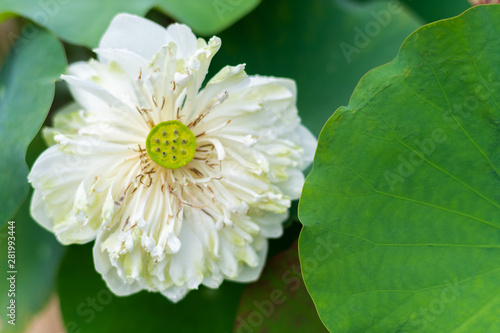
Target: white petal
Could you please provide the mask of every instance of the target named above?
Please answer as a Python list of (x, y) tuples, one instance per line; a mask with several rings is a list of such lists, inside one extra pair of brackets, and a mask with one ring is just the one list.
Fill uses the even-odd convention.
[(168, 298), (173, 302), (176, 303), (185, 297), (189, 291), (188, 287), (186, 285), (178, 286), (174, 285), (160, 292)]
[(63, 75), (62, 77), (70, 86), (71, 93), (75, 99), (85, 110), (98, 111), (103, 111), (108, 110), (113, 107), (116, 108), (122, 108), (128, 111), (133, 111), (120, 100), (118, 98), (102, 87), (95, 83), (79, 77), (70, 75)]
[(258, 137), (266, 137), (273, 139), (294, 129), (300, 121), (295, 104), (296, 99), (294, 82), (290, 80), (255, 76), (247, 77), (241, 67), (235, 68), (225, 68), (208, 83), (206, 89), (200, 93), (198, 103), (197, 112), (202, 113), (202, 106), (206, 105), (220, 93), (226, 91), (228, 92), (228, 98), (213, 109), (205, 119), (203, 125), (197, 130), (202, 131), (215, 127), (224, 120), (231, 119), (231, 123), (217, 133), (228, 135), (239, 131), (243, 137), (250, 135)]
[(137, 280), (131, 283), (127, 283), (118, 273), (116, 269), (111, 264), (109, 255), (105, 252), (101, 251), (101, 244), (100, 237), (98, 237), (95, 243), (93, 248), (94, 260), (96, 271), (100, 273), (105, 281), (109, 289), (114, 293), (119, 296), (125, 296), (133, 294), (141, 290), (142, 288)]
[(259, 264), (254, 267), (247, 265), (242, 266), (239, 273), (236, 278), (229, 278), (229, 280), (246, 283), (253, 282), (257, 280), (261, 274), (265, 264), (268, 248), (268, 241), (264, 239), (263, 244), (261, 249), (257, 251), (259, 259)]
[(43, 137), (46, 143), (50, 146), (56, 144), (54, 136), (58, 134), (76, 134), (80, 128), (84, 126), (84, 120), (82, 116), (81, 107), (76, 103), (69, 103), (61, 109), (54, 115), (53, 120), (53, 127), (44, 127), (42, 130)]
[[(245, 65), (239, 65), (234, 67), (230, 66), (226, 66), (215, 75), (207, 84), (206, 88), (200, 92), (196, 99), (194, 110), (192, 116), (196, 116), (204, 111), (208, 105), (212, 104), (211, 101), (218, 100), (217, 96), (221, 93), (228, 91), (231, 98), (232, 92), (239, 89), (240, 85), (243, 85), (246, 81), (247, 75), (244, 69)], [(223, 106), (227, 103), (225, 102), (221, 104)], [(216, 107), (220, 110), (220, 106)], [(217, 113), (222, 112), (218, 110)], [(225, 118), (226, 121), (229, 118)]]
[(178, 57), (185, 59), (194, 54), (197, 47), (197, 39), (196, 37), (188, 26), (181, 24), (175, 23), (169, 25), (166, 31), (166, 40), (169, 42), (174, 42), (177, 46), (178, 53)]
[(300, 138), (300, 142), (304, 152), (303, 156), (303, 160), (302, 169), (307, 168), (313, 161), (315, 154), (317, 146), (317, 140), (315, 136), (303, 125), (298, 125), (297, 132)]
[(138, 54), (129, 50), (125, 49), (95, 49), (94, 51), (98, 56), (100, 61), (107, 64), (115, 62), (132, 78), (138, 78), (141, 72), (141, 68), (144, 68), (147, 64), (149, 60)]
[(190, 289), (196, 288), (202, 282), (204, 273), (203, 256), (204, 250), (198, 238), (193, 232), (189, 224), (183, 224), (179, 238), (182, 245), (180, 249), (172, 258), (169, 273), (174, 283), (178, 286), (185, 285)]
[[(74, 134), (72, 135), (54, 134), (54, 140), (57, 144), (58, 149), (63, 152), (80, 156), (84, 155), (107, 154), (117, 154), (130, 155), (130, 149), (125, 145), (102, 140), (91, 136), (78, 135)], [(117, 156), (117, 161), (121, 158), (125, 158), (125, 156)]]
[(78, 62), (72, 63), (68, 68), (67, 72), (69, 76), (70, 75), (75, 76), (81, 78), (88, 79), (96, 75), (96, 73), (92, 67), (90, 66), (88, 62), (80, 61)]
[(47, 205), (40, 190), (35, 190), (32, 197), (30, 211), (31, 209), (31, 214), (34, 219), (35, 220), (49, 231), (53, 231), (53, 225), (54, 227), (53, 221), (48, 211)]
[[(90, 91), (80, 89), (76, 84), (74, 85), (69, 82), (69, 89), (76, 102), (86, 110), (96, 109), (96, 110), (108, 108), (110, 103), (107, 103), (97, 96)], [(90, 67), (88, 63), (84, 62), (78, 62), (71, 65), (68, 69), (68, 75), (62, 75), (61, 78), (64, 79), (69, 76), (75, 77), (81, 79), (87, 80), (97, 73)]]
[(135, 15), (125, 14), (118, 14), (113, 20), (101, 40), (99, 46), (100, 49), (125, 49), (137, 54), (142, 57), (149, 60), (160, 48), (168, 43), (168, 37), (165, 29), (161, 26), (153, 22)]
[(91, 223), (79, 223), (75, 216), (76, 210), (82, 208), (82, 204), (90, 209), (88, 213), (92, 215), (97, 214), (100, 210), (101, 203), (99, 201), (94, 203), (79, 203), (76, 196), (84, 181), (90, 169), (100, 161), (90, 160), (81, 156), (69, 155), (62, 153), (57, 146), (52, 146), (41, 154), (33, 166), (28, 178), (35, 190), (31, 205), (31, 212), (34, 218), (45, 227), (55, 232), (60, 241), (65, 244), (78, 243), (83, 243), (93, 240), (97, 233), (98, 226), (95, 220)]
[(287, 171), (287, 175), (288, 179), (284, 182), (280, 182), (276, 184), (284, 194), (288, 196), (292, 200), (299, 199), (303, 186), (305, 178), (301, 170), (290, 168)]
[(254, 210), (250, 215), (253, 221), (259, 225), (261, 231), (261, 235), (267, 238), (279, 238), (283, 233), (283, 222), (287, 220), (289, 216), (288, 212), (285, 214), (278, 214), (266, 211), (260, 210)]

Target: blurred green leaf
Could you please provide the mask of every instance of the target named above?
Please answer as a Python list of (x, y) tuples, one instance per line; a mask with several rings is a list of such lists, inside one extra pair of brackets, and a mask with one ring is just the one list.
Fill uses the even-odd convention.
[(442, 0), (438, 1), (434, 0), (355, 0), (361, 3), (368, 3), (376, 1), (394, 2), (399, 1), (409, 8), (410, 8), (413, 13), (425, 22), (428, 23), (443, 19), (449, 18), (460, 14), (471, 7), (471, 6), (468, 0)]
[(52, 31), (66, 41), (75, 44), (84, 45), (90, 48), (96, 47), (101, 37), (116, 14), (124, 12), (144, 16), (151, 8), (156, 7), (175, 18), (191, 26), (196, 33), (203, 35), (213, 34), (227, 27), (249, 12), (258, 5), (259, 0), (202, 0), (192, 1), (170, 0), (145, 0), (141, 1), (125, 0), (89, 0), (85, 1), (75, 0), (1, 0), (0, 5), (0, 15), (5, 12), (13, 12), (25, 17)]
[(297, 81), (298, 89), (298, 106), (304, 124), (317, 135), (337, 106), (347, 104), (353, 89), (364, 73), (374, 67), (392, 60), (397, 54), (399, 47), (406, 36), (420, 26), (420, 23), (411, 17), (402, 6), (384, 3), (361, 5), (348, 0), (317, 0), (305, 1), (276, 0), (264, 2), (254, 11), (231, 28), (220, 34), (223, 46), (214, 59), (211, 67), (214, 72), (226, 65), (247, 64), (247, 73), (252, 74), (270, 75), (291, 78)]
[(432, 0), (402, 0), (406, 5), (410, 7), (413, 11), (428, 23), (443, 19), (449, 18), (460, 14), (471, 7), (470, 3), (466, 0), (442, 0), (438, 1)]
[(157, 7), (165, 13), (182, 22), (190, 26), (196, 33), (207, 36), (215, 34), (223, 30), (231, 25), (257, 7), (261, 0), (198, 0), (194, 1), (176, 0), (156, 0)]
[[(2, 248), (0, 262), (0, 268), (9, 276), (8, 271), (17, 270), (16, 287), (16, 326), (6, 324), (10, 317), (1, 318), (0, 326), (5, 328), (1, 332), (24, 332), (29, 322), (46, 304), (55, 288), (57, 273), (65, 248), (57, 242), (54, 236), (39, 226), (31, 217), (29, 213), (29, 205), (31, 197), (30, 195), (12, 221), (15, 221), (15, 236), (16, 260), (14, 269), (9, 268), (8, 255), (9, 225), (7, 225), (0, 230), (0, 247)], [(46, 147), (40, 131), (27, 149), (26, 161), (30, 168), (38, 156)], [(7, 292), (0, 294), (0, 306), (5, 309), (10, 303), (9, 291), (10, 285), (7, 280), (1, 280), (0, 289)]]
[(153, 5), (153, 0), (138, 1), (122, 0), (105, 0), (107, 1), (93, 0), (84, 1), (76, 0), (2, 0), (0, 3), (0, 13), (5, 12), (14, 12), (29, 19), (46, 28), (52, 31), (66, 41), (76, 44), (81, 44), (91, 48), (96, 47), (100, 38), (109, 25), (112, 19), (117, 13), (124, 12), (140, 15), (145, 15), (148, 10)]
[(303, 283), (297, 250), (297, 243), (294, 243), (290, 248), (272, 257), (267, 263), (262, 275), (257, 282), (248, 286), (243, 293), (238, 310), (238, 316), (235, 323), (234, 333), (264, 332), (272, 332), (317, 333), (328, 332), (321, 322), (316, 311), (313, 303)]
[[(0, 281), (0, 307), (3, 313), (0, 319), (0, 330), (5, 333), (23, 332), (32, 317), (42, 309), (54, 291), (55, 286), (56, 274), (64, 249), (57, 241), (54, 236), (42, 228), (30, 218), (29, 205), (30, 199), (27, 199), (13, 220), (15, 224), (15, 268), (8, 267), (8, 251), (9, 224), (4, 226), (0, 231), (0, 269), (4, 276)], [(6, 315), (11, 311), (6, 308), (10, 305), (10, 283), (7, 278), (15, 274), (15, 296), (16, 315), (15, 327), (6, 322), (12, 319)], [(11, 275), (10, 271), (18, 272)]]
[(225, 282), (220, 288), (215, 290), (202, 287), (198, 290), (192, 291), (182, 300), (175, 305), (159, 293), (149, 293), (145, 291), (126, 297), (118, 297), (111, 293), (100, 276), (95, 270), (92, 258), (92, 250), (91, 245), (76, 245), (69, 247), (60, 269), (58, 289), (61, 301), (61, 306), (65, 323), (68, 333), (105, 332), (143, 332), (190, 333), (194, 332), (221, 333), (231, 331), (236, 315), (236, 308), (245, 284)]
[(303, 266), (304, 279), (324, 323), (333, 332), (500, 332), (500, 297), (500, 129), (500, 43), (498, 39), (500, 28), (500, 5), (475, 7), (461, 16), (425, 26), (408, 37), (395, 61), (368, 73), (356, 88), (348, 107), (338, 109), (322, 131), (312, 173), (306, 181), (299, 209), (299, 216), (304, 225), (299, 244), (301, 263), (315, 255), (318, 244), (327, 244), (331, 257), (314, 267)]
[(50, 108), (54, 94), (54, 83), (65, 70), (66, 62), (62, 46), (52, 34), (28, 24), (12, 49), (11, 53), (0, 74), (0, 137), (3, 147), (0, 151), (0, 209), (0, 228), (8, 219), (12, 218), (28, 194), (28, 184), (26, 179), (28, 171), (25, 161), (26, 150), (29, 144), (40, 128)]

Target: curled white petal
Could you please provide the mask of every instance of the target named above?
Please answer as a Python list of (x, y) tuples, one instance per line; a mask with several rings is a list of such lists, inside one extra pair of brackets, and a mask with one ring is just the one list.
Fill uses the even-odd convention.
[(99, 46), (100, 49), (124, 49), (138, 54), (146, 59), (151, 59), (154, 54), (164, 45), (168, 43), (168, 38), (167, 33), (163, 27), (149, 20), (130, 14), (118, 14), (113, 20), (101, 40)]

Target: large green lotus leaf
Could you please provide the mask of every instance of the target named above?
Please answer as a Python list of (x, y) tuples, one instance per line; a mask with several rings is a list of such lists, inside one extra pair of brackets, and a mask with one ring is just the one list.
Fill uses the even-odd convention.
[(208, 332), (231, 332), (239, 299), (245, 285), (227, 282), (223, 283), (219, 289), (209, 289), (202, 286), (199, 290), (191, 291), (186, 297), (175, 305), (159, 293), (151, 293), (144, 291), (134, 295), (125, 297), (115, 296), (106, 286), (102, 278), (95, 270), (92, 257), (92, 249), (90, 245), (74, 245), (69, 247), (60, 269), (58, 288), (64, 321), (68, 332), (92, 333), (97, 332), (154, 332), (177, 333)]
[(248, 286), (243, 293), (238, 310), (238, 314), (235, 324), (234, 333), (262, 332), (270, 332), (319, 333), (328, 332), (321, 322), (311, 299), (305, 287), (301, 273), (298, 254), (297, 241), (291, 247), (273, 257), (268, 261), (259, 281)]
[(261, 0), (198, 0), (194, 1), (178, 0), (156, 0), (156, 4), (159, 9), (178, 20), (187, 24), (196, 32), (202, 35), (208, 36), (219, 32), (228, 27), (258, 6)]
[(346, 104), (354, 88), (364, 73), (372, 68), (394, 59), (401, 44), (408, 35), (421, 25), (401, 4), (380, 2), (366, 5), (356, 3), (350, 0), (313, 0), (309, 1), (289, 0), (263, 1), (257, 9), (220, 35), (223, 44), (221, 49), (213, 61), (211, 68), (217, 70), (228, 64), (233, 65), (246, 62), (248, 73), (292, 78), (297, 82), (299, 111), (306, 126), (317, 135), (333, 111), (332, 106)]
[(396, 60), (367, 74), (358, 85), (348, 106), (337, 110), (322, 131), (312, 172), (306, 182), (299, 208), (299, 216), (304, 225), (299, 244), (301, 262), (316, 258), (318, 244), (330, 243), (331, 255), (317, 265), (303, 265), (304, 280), (324, 323), (333, 332), (500, 332), (500, 326), (500, 104), (500, 5), (477, 6), (458, 17), (425, 26), (413, 33), (404, 43)]
[(8, 219), (12, 218), (27, 196), (29, 187), (26, 179), (28, 171), (25, 161), (26, 149), (39, 130), (49, 110), (53, 99), (55, 82), (65, 70), (66, 62), (62, 46), (54, 36), (45, 31), (29, 25), (13, 47), (10, 56), (0, 72), (0, 140), (2, 147), (0, 154), (0, 227), (4, 225)]
[(153, 4), (153, 0), (134, 1), (126, 0), (107, 0), (103, 1), (95, 0), (88, 0), (84, 1), (78, 0), (2, 0), (0, 3), (0, 12), (7, 12), (16, 13), (31, 20), (55, 33), (63, 39), (74, 44), (84, 45), (90, 47), (96, 47), (100, 38), (109, 25), (113, 17), (120, 12), (126, 12), (139, 15), (144, 15)]
[(63, 39), (74, 44), (84, 45), (91, 48), (96, 47), (102, 35), (115, 15), (122, 12), (144, 16), (152, 7), (157, 7), (184, 23), (188, 24), (198, 33), (204, 35), (215, 33), (227, 27), (246, 14), (258, 5), (259, 0), (202, 0), (192, 1), (170, 0), (143, 0), (139, 1), (129, 0), (88, 0), (84, 1), (78, 0), (1, 0), (0, 5), (0, 13), (15, 13), (28, 18), (54, 32)]

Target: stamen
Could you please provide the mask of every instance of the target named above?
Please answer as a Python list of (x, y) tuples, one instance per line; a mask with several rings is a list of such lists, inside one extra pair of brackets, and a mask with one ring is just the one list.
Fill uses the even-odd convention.
[(136, 108), (139, 113), (143, 119), (150, 128), (152, 128), (156, 125), (155, 124), (148, 112), (153, 111), (150, 109), (144, 109), (146, 108), (140, 109), (137, 105)]
[(198, 124), (209, 114), (212, 109), (218, 105), (222, 104), (227, 98), (228, 97), (228, 93), (226, 90), (226, 92), (219, 94), (213, 99), (211, 103), (209, 103), (207, 107), (201, 112), (200, 113), (197, 118), (190, 122), (187, 126), (188, 128), (192, 128), (196, 126)]
[(163, 109), (165, 105), (166, 101), (165, 97), (163, 97), (162, 100), (162, 104), (160, 110), (160, 111), (163, 110)]

